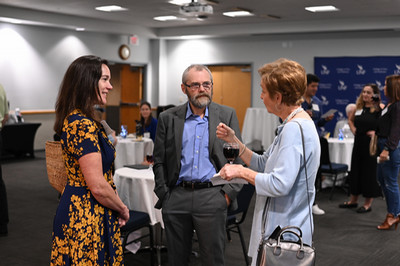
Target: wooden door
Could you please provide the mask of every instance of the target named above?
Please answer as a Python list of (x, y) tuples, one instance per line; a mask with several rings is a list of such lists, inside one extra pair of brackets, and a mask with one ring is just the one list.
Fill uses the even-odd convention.
[[(107, 122), (113, 125), (113, 127), (119, 134), (121, 125), (127, 125), (128, 129), (128, 133), (134, 133), (136, 130), (136, 124), (135, 120), (140, 120), (140, 104), (143, 94), (143, 67), (135, 67), (125, 64), (117, 64), (109, 66), (111, 70), (113, 90), (109, 93), (107, 107)], [(113, 115), (113, 118), (108, 116)], [(112, 123), (116, 121), (119, 123)], [(109, 120), (113, 120), (110, 123)]]
[(251, 65), (235, 65), (233, 66), (208, 66), (213, 75), (214, 80), (213, 101), (217, 103), (229, 106), (235, 109), (238, 117), (240, 129), (242, 129), (245, 115), (247, 108), (251, 106)]
[(140, 120), (140, 102), (142, 99), (142, 68), (138, 67), (132, 67), (129, 65), (124, 65), (121, 70), (121, 92), (120, 117), (121, 125), (128, 125), (128, 133), (134, 133), (136, 130), (136, 124), (135, 120)]

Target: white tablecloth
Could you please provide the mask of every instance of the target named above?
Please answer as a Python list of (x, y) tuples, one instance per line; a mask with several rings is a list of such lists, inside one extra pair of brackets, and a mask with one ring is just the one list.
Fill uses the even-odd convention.
[(116, 148), (115, 169), (121, 168), (125, 165), (137, 164), (141, 164), (143, 162), (145, 157), (148, 153), (152, 154), (154, 145), (152, 140), (149, 138), (145, 138), (141, 141), (137, 141), (133, 138), (129, 138), (123, 139), (125, 138), (118, 137), (118, 142)]
[(330, 158), (331, 162), (338, 163), (343, 163), (348, 165), (350, 171), (351, 163), (352, 150), (353, 148), (354, 140), (353, 138), (349, 138), (341, 140), (340, 140), (336, 138), (329, 138), (328, 140), (329, 146), (329, 150)]
[(248, 108), (246, 113), (242, 130), (242, 138), (243, 142), (247, 145), (251, 143), (255, 140), (261, 141), (264, 150), (268, 148), (273, 141), (275, 137), (275, 132), (276, 128), (280, 125), (278, 117), (272, 114), (268, 113), (267, 108)]
[(162, 217), (161, 210), (153, 208), (158, 199), (153, 190), (154, 188), (154, 175), (151, 169), (144, 169), (140, 170), (123, 167), (124, 168), (117, 169), (114, 175), (114, 180), (119, 196), (124, 203), (131, 210), (141, 211), (149, 214), (152, 226), (160, 222), (162, 228), (164, 228)]

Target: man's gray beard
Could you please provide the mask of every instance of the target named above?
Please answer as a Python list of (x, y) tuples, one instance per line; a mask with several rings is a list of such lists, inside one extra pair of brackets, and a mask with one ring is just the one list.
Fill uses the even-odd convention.
[[(197, 96), (202, 99), (196, 99), (196, 96), (195, 96), (191, 97), (188, 97), (190, 103), (197, 108), (201, 109), (207, 106), (211, 103), (211, 99), (212, 99), (213, 92), (211, 92), (211, 95), (206, 94), (200, 95), (202, 96), (198, 95)], [(202, 97), (204, 96), (208, 97), (206, 98)]]
[(201, 99), (190, 99), (190, 102), (197, 108), (201, 109), (209, 105), (211, 101), (210, 98), (206, 97), (208, 98), (201, 97)]

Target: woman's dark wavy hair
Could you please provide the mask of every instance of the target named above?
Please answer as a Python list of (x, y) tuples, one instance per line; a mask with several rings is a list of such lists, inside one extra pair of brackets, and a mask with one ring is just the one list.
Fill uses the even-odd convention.
[(56, 117), (54, 127), (55, 132), (59, 135), (61, 135), (64, 120), (73, 110), (78, 109), (89, 118), (95, 119), (94, 108), (94, 104), (99, 104), (100, 94), (98, 87), (98, 83), (102, 75), (102, 66), (103, 64), (107, 65), (107, 61), (99, 57), (91, 55), (87, 55), (78, 58), (71, 63), (67, 70), (61, 83), (55, 108)]
[(400, 75), (389, 75), (391, 76), (387, 76), (385, 80), (386, 82), (386, 95), (389, 100), (390, 103), (394, 103), (395, 102), (400, 101)]

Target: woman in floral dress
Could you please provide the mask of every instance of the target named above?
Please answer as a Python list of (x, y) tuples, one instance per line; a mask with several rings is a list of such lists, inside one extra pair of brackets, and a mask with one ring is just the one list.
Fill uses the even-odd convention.
[(74, 61), (69, 67), (61, 84), (56, 106), (56, 118), (54, 129), (61, 139), (63, 158), (68, 174), (68, 180), (60, 201), (55, 217), (53, 227), (53, 237), (51, 257), (51, 265), (123, 265), (123, 252), (121, 244), (119, 227), (124, 225), (129, 220), (129, 210), (118, 197), (112, 177), (112, 171), (115, 155), (115, 150), (112, 144), (108, 139), (104, 129), (100, 123), (95, 120), (94, 104), (106, 104), (107, 94), (112, 88), (110, 71), (105, 60), (94, 56), (82, 56)]

